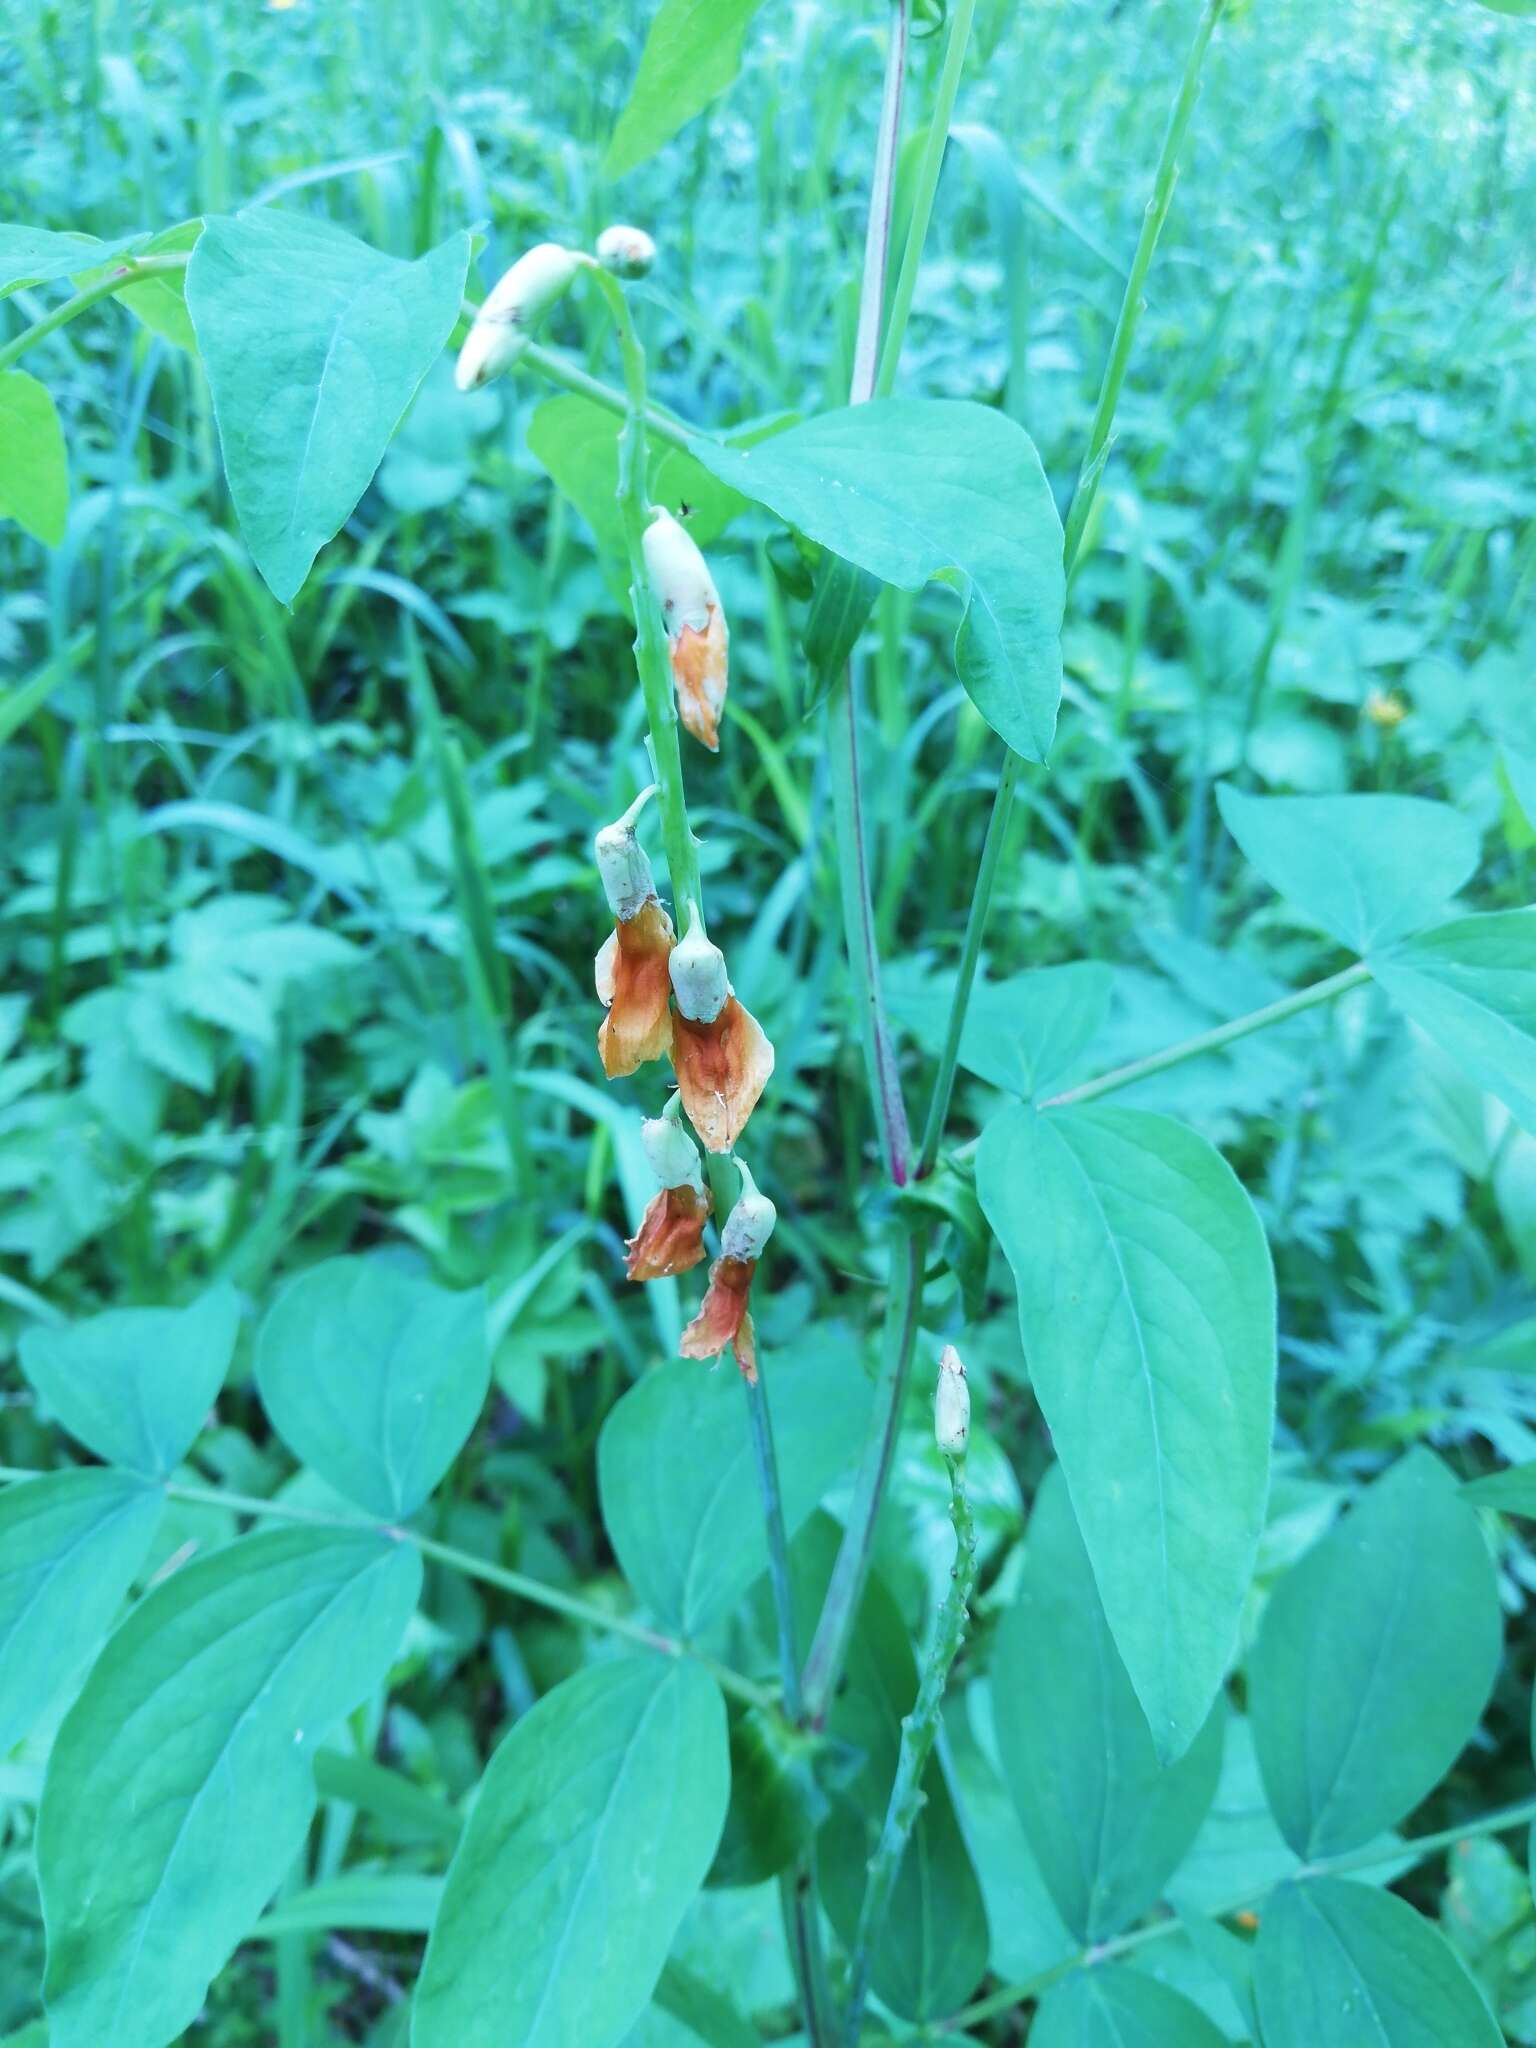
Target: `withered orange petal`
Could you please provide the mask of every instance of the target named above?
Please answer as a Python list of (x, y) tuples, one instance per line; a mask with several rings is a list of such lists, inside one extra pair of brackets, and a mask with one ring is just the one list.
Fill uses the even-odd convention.
[(632, 919), (617, 923), (615, 934), (617, 945), (612, 961), (612, 1001), (598, 1035), (599, 1052), (609, 1079), (633, 1073), (641, 1064), (664, 1056), (671, 1046), (670, 987), (668, 960), (676, 938), (670, 920), (660, 903), (652, 898)]
[(650, 1202), (635, 1237), (627, 1242), (627, 1276), (634, 1283), (686, 1272), (704, 1258), (703, 1229), (712, 1207), (712, 1194), (707, 1188), (702, 1195), (688, 1185), (661, 1190)]
[(606, 1009), (614, 1001), (615, 986), (614, 976), (618, 945), (617, 929), (609, 934), (596, 954), (594, 961), (594, 981), (597, 995)]
[(692, 1126), (709, 1151), (728, 1152), (741, 1134), (774, 1068), (774, 1048), (750, 1013), (732, 995), (712, 1024), (702, 1024), (675, 1014), (672, 1053), (683, 1104)]
[(711, 751), (719, 751), (719, 720), (728, 688), (728, 631), (719, 606), (710, 606), (704, 630), (685, 624), (671, 641), (671, 658), (680, 715), (689, 732)]
[(685, 1358), (717, 1357), (729, 1344), (746, 1379), (756, 1380), (755, 1339), (748, 1303), (756, 1261), (722, 1257), (711, 1265), (708, 1288), (698, 1313), (682, 1332), (678, 1353)]

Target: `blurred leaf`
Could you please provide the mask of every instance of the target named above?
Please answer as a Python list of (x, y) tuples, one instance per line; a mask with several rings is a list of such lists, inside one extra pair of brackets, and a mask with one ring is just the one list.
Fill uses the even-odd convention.
[(1500, 1612), (1494, 1570), (1475, 1517), (1458, 1497), (1452, 1475), (1422, 1447), (1409, 1454), (1365, 1492), (1356, 1508), (1289, 1571), (1271, 1595), (1249, 1671), (1249, 1709), (1257, 1755), (1276, 1820), (1296, 1853), (1311, 1859), (1360, 1847), (1409, 1812), (1437, 1783), (1469, 1740), (1490, 1694), (1501, 1651)]
[(252, 1938), (274, 1940), (286, 1934), (346, 1929), (428, 1935), (442, 1900), (443, 1879), (406, 1872), (375, 1872), (351, 1871), (283, 1898), (266, 1912), (252, 1933)]
[(460, 233), (414, 263), (401, 263), (318, 219), (267, 210), (209, 219), (193, 252), (187, 276), (187, 303), (210, 384), (230, 489), (246, 542), (265, 581), (285, 605), (298, 593), (318, 552), (351, 513), (371, 479), (412, 397), (459, 319), (470, 241)]
[(1030, 2032), (1030, 2048), (1225, 2048), (1224, 2037), (1196, 2006), (1181, 1995), (1146, 1976), (1122, 1966), (1104, 1965), (1076, 1972), (1046, 1993)]
[(107, 241), (78, 231), (53, 231), (22, 224), (0, 223), (0, 298), (26, 286), (79, 275), (142, 242), (146, 238), (139, 233)]
[(964, 613), (954, 646), (959, 678), (982, 715), (1008, 744), (1029, 759), (1043, 761), (1053, 735), (1062, 682), (1060, 640), (1064, 595), (1061, 525), (1033, 441), (1001, 412), (968, 401), (888, 399), (832, 411), (791, 428), (757, 449), (738, 451), (700, 440), (693, 451), (712, 472), (813, 539), (881, 580), (915, 591), (935, 577), (955, 585)]
[(1518, 909), (1459, 919), (1419, 935), (1373, 963), (1373, 973), (1395, 1002), (1480, 1086), (1499, 1097), (1528, 1130), (1536, 1131), (1536, 909)]
[[(1068, 1080), (1107, 1013), (1112, 983), (1111, 971), (1103, 962), (1085, 961), (1027, 971), (994, 984), (979, 977), (973, 986), (959, 1053), (959, 1065), (995, 1086), (1033, 1100)], [(910, 1027), (926, 1051), (938, 1056), (947, 1036), (954, 996), (953, 979), (937, 977), (919, 984), (901, 973), (899, 962), (887, 978), (887, 1002), (892, 1013)]]
[(123, 1308), (57, 1327), (34, 1326), (23, 1333), (19, 1349), (22, 1368), (36, 1392), (64, 1427), (104, 1460), (150, 1476), (168, 1476), (192, 1445), (222, 1386), (234, 1352), (240, 1321), (240, 1301), (228, 1283), (218, 1285), (185, 1308)]
[(49, 389), (24, 371), (12, 370), (0, 374), (0, 516), (16, 520), (26, 532), (53, 548), (64, 539), (68, 512), (68, 454), (59, 417)]
[(385, 1675), (415, 1604), (421, 1577), (419, 1552), (374, 1533), (292, 1529), (251, 1535), (178, 1571), (148, 1594), (115, 1633), (58, 1734), (49, 1762), (39, 1820), (38, 1867), (49, 1940), (45, 1996), (54, 2048), (163, 2048), (197, 2018), (211, 1979), (250, 1930), (301, 1846), (316, 1804), (311, 1756), (330, 1728), (364, 1699)]
[(1442, 1936), (1404, 1901), (1389, 1893), (1320, 1878), (1281, 1887), (1262, 1914), (1255, 1960), (1257, 2002), (1267, 2048), (1383, 2048), (1500, 2048), (1501, 2035), (1464, 1967)]
[(4, 1756), (49, 1710), (105, 1634), (146, 1555), (165, 1501), (161, 1491), (126, 1473), (94, 1468), (53, 1472), (0, 1490), (0, 1757)]
[(1164, 1762), (1183, 1754), (1203, 1727), (1230, 1660), (1265, 1513), (1275, 1373), (1275, 1308), (1268, 1248), (1250, 1199), (1220, 1154), (1189, 1129), (1147, 1112), (1092, 1108), (1043, 1115), (1019, 1104), (988, 1122), (977, 1157), (977, 1194), (1014, 1274), (1026, 1362), (1063, 1468), (1111, 1630)]
[(1505, 1514), (1536, 1517), (1536, 1461), (1465, 1482), (1461, 1488), (1462, 1498), (1476, 1505), (1495, 1509)]
[(413, 2048), (560, 2048), (577, 2041), (599, 2048), (619, 2042), (650, 1999), (685, 1908), (702, 1883), (723, 1824), (729, 1787), (724, 1706), (716, 1686), (696, 1663), (627, 1658), (586, 1669), (557, 1687), (514, 1725), (486, 1768), (432, 1933), (415, 1997)]
[(763, 0), (662, 0), (650, 26), (636, 79), (618, 121), (602, 165), (604, 178), (619, 178), (657, 150), (734, 81), (739, 70), (746, 33)]
[(1223, 784), (1217, 792), (1223, 821), (1250, 863), (1303, 919), (1363, 955), (1431, 922), (1476, 869), (1479, 847), (1477, 828), (1449, 806), (1397, 795), (1255, 797)]
[(256, 1379), (269, 1418), (290, 1449), (349, 1499), (384, 1520), (404, 1520), (424, 1502), (464, 1443), (484, 1403), (490, 1376), (485, 1297), (480, 1288), (453, 1293), (377, 1258), (344, 1257), (324, 1261), (288, 1281), (265, 1314), (256, 1343)]
[(1160, 1766), (1145, 1717), (1111, 1637), (1059, 1466), (1052, 1468), (1036, 1496), (1018, 1591), (998, 1634), (991, 1670), (994, 1712), (1001, 1762), (1034, 1855), (1062, 1918), (1083, 1943), (1097, 1943), (1122, 1931), (1155, 1903), (1194, 1839), (1211, 1803), (1221, 1762), (1223, 1713), (1219, 1703), (1188, 1752), (1171, 1766)]

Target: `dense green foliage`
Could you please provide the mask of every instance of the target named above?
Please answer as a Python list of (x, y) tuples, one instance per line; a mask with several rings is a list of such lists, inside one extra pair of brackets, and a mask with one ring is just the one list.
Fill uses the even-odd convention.
[[(0, 356), (0, 1564), (0, 2048), (365, 2043), (371, 2048), (712, 2048), (841, 2034), (803, 1990), (824, 1941), (832, 2007), (867, 1973), (865, 2037), (1085, 2048), (1455, 2048), (1536, 2041), (1530, 1633), (1536, 1445), (1536, 29), (1519, 0), (1228, 5), (1212, 40), (1153, 270), (1126, 284), (1200, 9), (1194, 0), (979, 0), (905, 336), (872, 406), (848, 410), (888, 8), (681, 0), (650, 4), (51, 5), (37, 0), (0, 44)], [(650, 779), (620, 487), (621, 365), (605, 293), (583, 278), (540, 335), (557, 364), (454, 389), (463, 311), (532, 243), (586, 247), (618, 216), (655, 235), (656, 268), (626, 291), (650, 364), (650, 497), (688, 515), (731, 620), (731, 683), (717, 756), (681, 742), (710, 930), (777, 1057), (744, 1147), (780, 1218), (752, 1293), (789, 1567), (759, 1506), (763, 1444), (733, 1368), (673, 1357), (702, 1275), (628, 1285), (622, 1245), (654, 1191), (638, 1132), (660, 1082), (603, 1078), (591, 956), (610, 928), (590, 843)], [(967, 5), (921, 0), (911, 46), (892, 247), (921, 237), (929, 122)], [(890, 1042), (874, 1033), (847, 845), (848, 647), (862, 821)], [(848, 1643), (827, 1649), (874, 1435), (894, 1448)], [(975, 1416), (959, 1466), (933, 1446), (933, 1367), (946, 1340), (963, 1350)], [(1145, 300), (1105, 455), (1080, 478), (1122, 306)], [(944, 1718), (889, 1853), (912, 1708)], [(969, 1012), (955, 989), (974, 904), (991, 907)], [(921, 1117), (962, 1013), (953, 1114)], [(957, 1541), (979, 1566), (969, 1619), (944, 1601)], [(1019, 794), (987, 839), (1006, 741)], [(886, 1926), (868, 1926), (870, 1859), (892, 1884)]]

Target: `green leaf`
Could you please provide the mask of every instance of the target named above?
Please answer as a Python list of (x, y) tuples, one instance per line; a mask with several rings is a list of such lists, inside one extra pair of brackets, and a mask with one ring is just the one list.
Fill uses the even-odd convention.
[[(603, 552), (623, 561), (627, 547), (618, 500), (618, 443), (623, 422), (605, 408), (579, 395), (563, 394), (539, 403), (528, 425), (527, 446), (561, 492), (582, 514)], [(747, 506), (747, 499), (721, 483), (690, 454), (653, 438), (649, 447), (651, 500), (679, 516), (686, 505), (688, 530), (699, 546), (708, 547)], [(753, 445), (778, 428), (777, 422), (732, 436), (735, 445)]]
[[(598, 1472), (604, 1523), (623, 1570), (640, 1599), (662, 1623), (691, 1638), (732, 1610), (769, 1562), (761, 1516), (743, 1506), (756, 1500), (755, 1468), (746, 1402), (736, 1374), (702, 1372), (693, 1361), (672, 1360), (648, 1371), (610, 1411), (598, 1443)], [(786, 1529), (792, 1537), (834, 1482), (853, 1467), (864, 1434), (872, 1390), (846, 1331), (815, 1334), (770, 1360), (765, 1379), (780, 1468)]]
[(614, 2048), (648, 2004), (684, 1911), (703, 1882), (723, 1823), (729, 1787), (724, 1705), (714, 1683), (697, 1664), (645, 1658), (603, 1663), (564, 1681), (515, 1724), (488, 1765), (449, 1877), (416, 1992), (412, 2048)]
[(1237, 1177), (1208, 1142), (1165, 1116), (1120, 1109), (1075, 1109), (1048, 1115), (1012, 1105), (986, 1125), (977, 1159), (978, 1198), (1014, 1273), (1026, 1362), (1064, 1471), (1111, 1630), (1165, 1763), (1186, 1751), (1203, 1725), (1228, 1667), (1262, 1525), (1267, 1492), (1275, 1369), (1274, 1284), (1262, 1227)]
[(982, 715), (1007, 743), (1028, 759), (1044, 760), (1053, 735), (1062, 681), (1060, 637), (1064, 597), (1061, 524), (1033, 442), (1020, 426), (994, 409), (963, 400), (889, 399), (832, 411), (791, 428), (754, 450), (735, 450), (700, 440), (693, 451), (714, 474), (827, 548), (884, 581), (915, 590), (936, 577), (955, 584), (965, 610), (954, 647), (959, 678)]
[(1223, 784), (1216, 791), (1223, 821), (1247, 859), (1303, 920), (1363, 955), (1433, 921), (1476, 868), (1480, 844), (1475, 825), (1448, 806), (1409, 796), (1373, 795), (1255, 797)]
[(1474, 1983), (1445, 1939), (1409, 1905), (1392, 1893), (1324, 1878), (1283, 1885), (1262, 1913), (1255, 1958), (1255, 1987), (1266, 2048), (1501, 2048), (1502, 2036)]
[(1463, 1499), (1475, 1505), (1494, 1509), (1508, 1515), (1536, 1517), (1536, 1461), (1483, 1476), (1463, 1484), (1460, 1490)]
[(141, 233), (106, 242), (83, 232), (46, 230), (22, 224), (0, 223), (0, 298), (24, 287), (82, 274), (146, 240)]
[(13, 370), (0, 374), (0, 517), (13, 518), (33, 537), (52, 547), (64, 539), (68, 510), (68, 456), (62, 428), (52, 396), (45, 386), (25, 372)]
[(1469, 917), (1444, 924), (1397, 947), (1373, 965), (1373, 973), (1395, 1003), (1481, 1087), (1498, 1096), (1525, 1127), (1536, 1132), (1536, 907)]
[(1357, 1506), (1283, 1577), (1269, 1601), (1249, 1672), (1249, 1710), (1257, 1755), (1275, 1818), (1297, 1854), (1309, 1859), (1357, 1848), (1400, 1819), (1439, 1782), (1471, 1736), (1492, 1689), (1501, 1651), (1500, 1611), (1494, 1570), (1475, 1517), (1458, 1495), (1455, 1481), (1431, 1452), (1417, 1448), (1366, 1491)]
[(650, 26), (636, 79), (613, 134), (601, 170), (606, 179), (618, 178), (655, 152), (734, 81), (739, 71), (747, 31), (763, 0), (663, 0)]
[(380, 1872), (349, 1871), (280, 1900), (252, 1930), (252, 1939), (276, 1939), (286, 1934), (325, 1931), (338, 1928), (426, 1935), (430, 1932), (441, 1904), (444, 1880), (403, 1871)]
[(290, 1530), (251, 1535), (181, 1569), (150, 1592), (114, 1634), (61, 1728), (50, 1758), (39, 1817), (38, 1870), (49, 1943), (44, 1993), (55, 2048), (163, 2048), (196, 2019), (212, 1977), (251, 1928), (292, 1862), (315, 1810), (312, 1754), (329, 1729), (373, 1690), (387, 1671), (420, 1590), (420, 1553), (372, 1532)]
[(261, 574), (281, 602), (289, 603), (302, 585), (317, 554), (355, 508), (421, 380), (449, 338), (460, 311), (471, 242), (462, 233), (411, 264), (387, 256), (322, 220), (262, 209), (207, 220), (187, 271), (187, 305), (211, 388), (230, 491), (247, 544)]
[(448, 1291), (378, 1258), (342, 1257), (321, 1262), (286, 1283), (263, 1318), (256, 1345), (256, 1379), (263, 1404), (274, 1426), (295, 1455), (351, 1500), (384, 1520), (399, 1520), (415, 1512), (443, 1476), (476, 1422), (490, 1383), (484, 1290)]
[[(153, 333), (191, 354), (197, 354), (197, 341), (186, 302), (187, 270), (161, 272), (122, 289), (116, 295), (119, 302)], [(153, 237), (134, 253), (140, 258), (161, 254), (189, 252), (195, 247), (204, 227), (200, 217), (176, 224)]]
[(1041, 2004), (1029, 2035), (1030, 2048), (1225, 2048), (1225, 2038), (1199, 2008), (1189, 2000), (1150, 1977), (1123, 1966), (1108, 1965), (1078, 1971), (1051, 1989)]
[(0, 1757), (4, 1755), (45, 1715), (103, 1637), (154, 1536), (164, 1499), (160, 1491), (125, 1473), (93, 1468), (61, 1471), (6, 1487), (0, 1494)]
[(1480, 0), (1480, 4), (1491, 11), (1501, 14), (1518, 18), (1536, 18), (1536, 0)]
[(19, 1348), (21, 1367), (42, 1401), (62, 1425), (103, 1460), (152, 1476), (168, 1476), (189, 1449), (224, 1383), (239, 1331), (240, 1301), (234, 1289), (223, 1282), (183, 1309), (129, 1308), (111, 1310), (73, 1324), (35, 1325), (23, 1333)]
[(801, 713), (809, 715), (829, 692), (846, 665), (870, 615), (881, 588), (879, 581), (836, 555), (823, 555), (816, 576), (802, 635), (802, 643), (809, 674)]
[[(959, 1064), (992, 1085), (1033, 1100), (1065, 1082), (1105, 1019), (1112, 986), (1112, 971), (1102, 962), (1086, 961), (1026, 971), (994, 984), (979, 978), (974, 985), (960, 1047)], [(947, 1036), (954, 991), (953, 977), (906, 985), (895, 971), (886, 979), (889, 1010), (911, 1028), (924, 1049), (937, 1056)]]
[(1022, 1577), (997, 1638), (992, 1667), (992, 1691), (1000, 1761), (1034, 1855), (1061, 1916), (1083, 1943), (1094, 1943), (1116, 1935), (1153, 1905), (1193, 1841), (1211, 1804), (1221, 1766), (1223, 1714), (1218, 1704), (1189, 1751), (1171, 1766), (1160, 1765), (1144, 1715), (1110, 1634), (1059, 1466), (1046, 1475), (1031, 1515)]

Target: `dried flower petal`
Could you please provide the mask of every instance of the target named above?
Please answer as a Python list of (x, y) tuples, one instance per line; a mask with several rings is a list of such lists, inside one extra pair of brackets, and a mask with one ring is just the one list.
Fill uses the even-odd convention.
[(679, 1011), (673, 1019), (672, 1054), (684, 1107), (695, 1132), (710, 1152), (728, 1152), (742, 1133), (774, 1067), (774, 1052), (771, 1043), (746, 1008), (732, 994), (712, 1023), (690, 1020)]
[[(653, 899), (632, 918), (616, 925), (609, 962), (610, 1007), (597, 1036), (605, 1072), (610, 1079), (631, 1074), (643, 1063), (664, 1056), (672, 1043), (668, 962), (675, 941), (672, 923), (659, 902)], [(601, 996), (606, 945), (598, 955), (596, 975)]]
[(746, 1380), (756, 1383), (755, 1333), (747, 1302), (757, 1261), (722, 1257), (711, 1266), (708, 1287), (700, 1310), (680, 1336), (679, 1355), (686, 1358), (715, 1357), (729, 1345)]
[(681, 719), (688, 731), (711, 751), (719, 751), (719, 721), (728, 688), (728, 631), (723, 613), (717, 604), (710, 607), (704, 629), (685, 624), (671, 641), (671, 659)]
[(712, 1207), (712, 1195), (707, 1188), (701, 1193), (686, 1184), (661, 1190), (650, 1202), (635, 1236), (627, 1242), (627, 1275), (633, 1283), (684, 1273), (704, 1258), (703, 1229)]
[(657, 508), (642, 540), (649, 581), (663, 614), (681, 718), (687, 729), (711, 751), (718, 751), (718, 724), (728, 688), (729, 633), (719, 595), (701, 551), (686, 530), (666, 510)]

